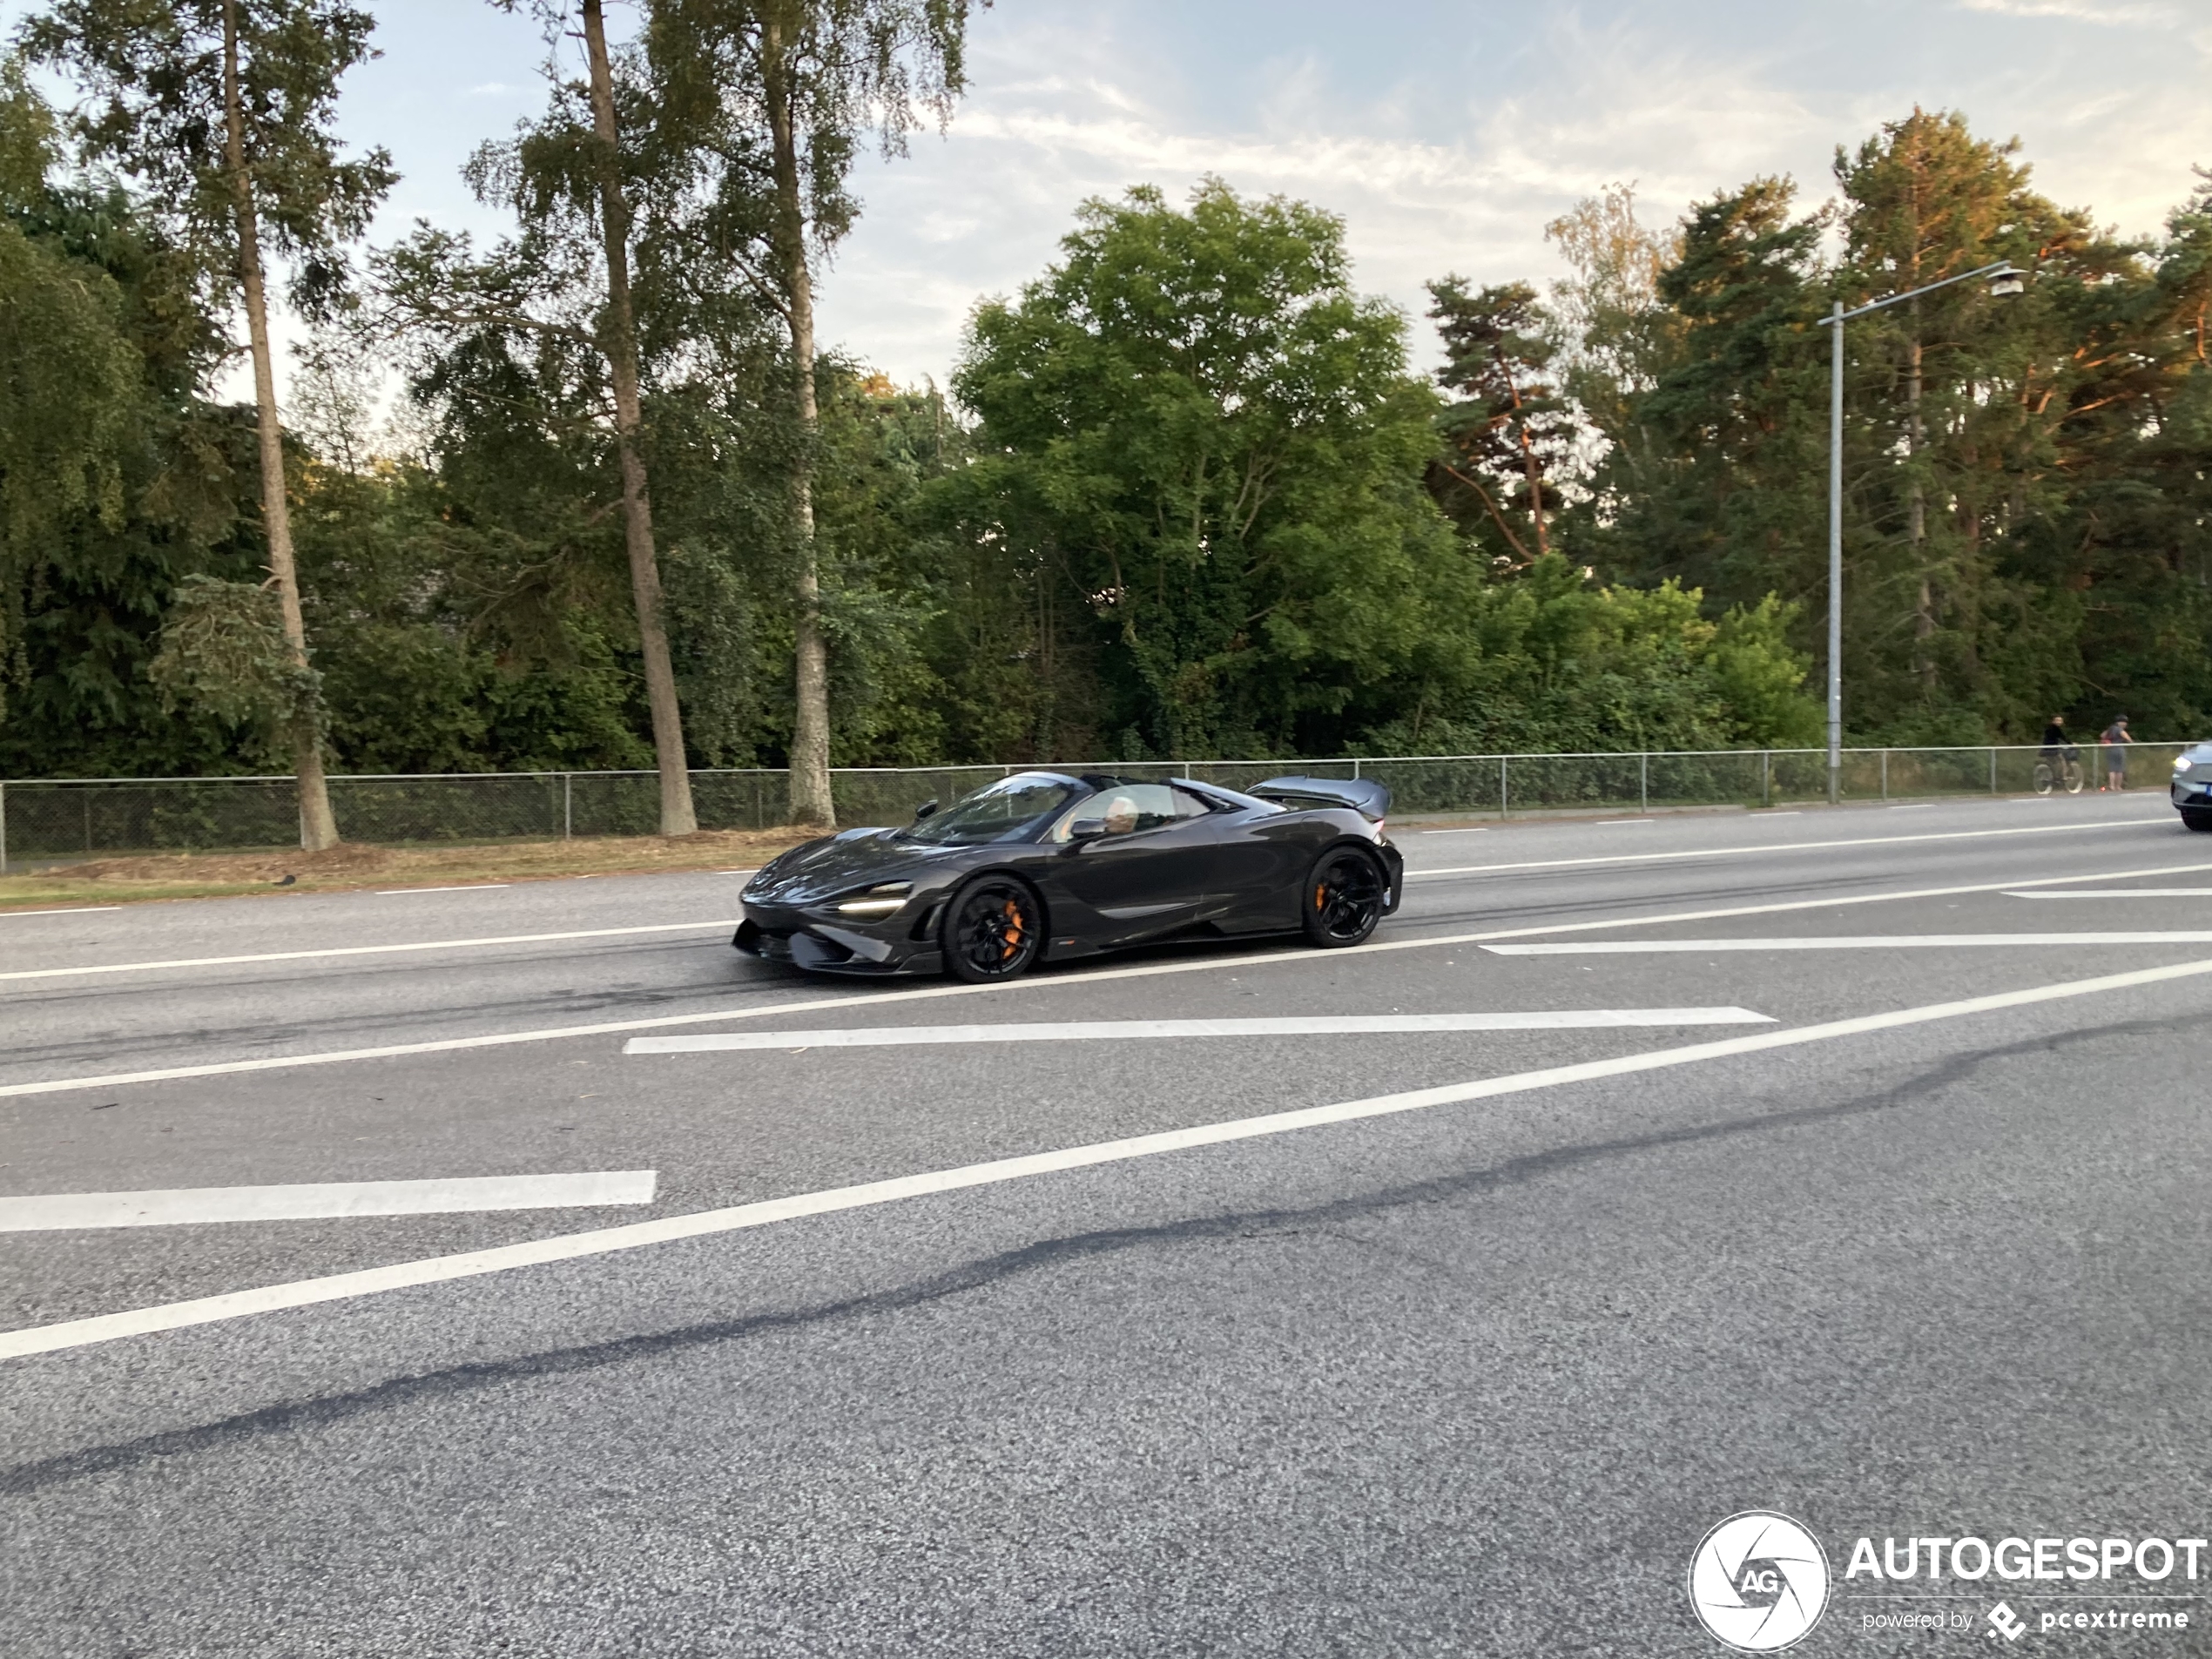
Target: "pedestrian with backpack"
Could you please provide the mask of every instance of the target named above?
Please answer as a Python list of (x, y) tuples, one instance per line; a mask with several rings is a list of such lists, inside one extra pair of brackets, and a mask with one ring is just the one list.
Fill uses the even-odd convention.
[(2100, 741), (2104, 752), (2105, 768), (2107, 782), (2104, 788), (2114, 792), (2124, 791), (2128, 746), (2132, 741), (2128, 730), (2128, 718), (2123, 714), (2115, 718), (2112, 725), (2101, 734)]

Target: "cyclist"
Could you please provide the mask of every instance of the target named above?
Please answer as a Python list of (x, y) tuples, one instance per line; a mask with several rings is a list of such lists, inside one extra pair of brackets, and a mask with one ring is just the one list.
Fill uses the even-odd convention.
[(2055, 783), (2073, 793), (2081, 786), (2078, 766), (2080, 752), (2065, 733), (2062, 714), (2053, 714), (2042, 735), (2035, 780), (2038, 793), (2047, 793)]

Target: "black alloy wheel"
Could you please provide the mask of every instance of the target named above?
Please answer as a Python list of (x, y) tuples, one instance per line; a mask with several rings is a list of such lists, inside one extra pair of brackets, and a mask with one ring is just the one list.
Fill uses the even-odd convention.
[(2188, 830), (2201, 832), (2212, 832), (2212, 811), (2197, 811), (2183, 810), (2181, 813), (2182, 821)]
[(1302, 927), (1308, 942), (1320, 948), (1339, 948), (1360, 944), (1372, 934), (1383, 914), (1386, 894), (1384, 877), (1373, 857), (1354, 847), (1342, 846), (1324, 853), (1309, 874), (1301, 894)]
[(1041, 905), (1025, 883), (1006, 877), (982, 877), (964, 887), (947, 907), (940, 928), (940, 941), (947, 969), (955, 977), (973, 984), (1012, 979), (1025, 972), (1039, 956), (1042, 942)]

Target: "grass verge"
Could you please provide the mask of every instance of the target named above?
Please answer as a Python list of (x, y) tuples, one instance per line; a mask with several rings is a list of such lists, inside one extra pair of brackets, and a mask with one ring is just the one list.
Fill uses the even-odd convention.
[(616, 837), (468, 845), (398, 846), (343, 845), (320, 853), (283, 850), (148, 855), (104, 859), (0, 879), (0, 909), (54, 908), (193, 898), (510, 882), (576, 877), (748, 868), (808, 838), (808, 832), (780, 828), (760, 831), (702, 832), (686, 837)]

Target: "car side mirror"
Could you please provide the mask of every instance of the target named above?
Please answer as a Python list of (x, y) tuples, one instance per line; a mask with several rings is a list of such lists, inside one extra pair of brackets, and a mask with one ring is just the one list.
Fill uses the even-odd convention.
[(919, 805), (914, 810), (914, 820), (918, 822), (929, 817), (939, 809), (939, 802), (933, 798)]
[(1069, 836), (1071, 842), (1082, 842), (1103, 838), (1108, 833), (1107, 822), (1102, 819), (1087, 819), (1074, 821), (1069, 827)]

